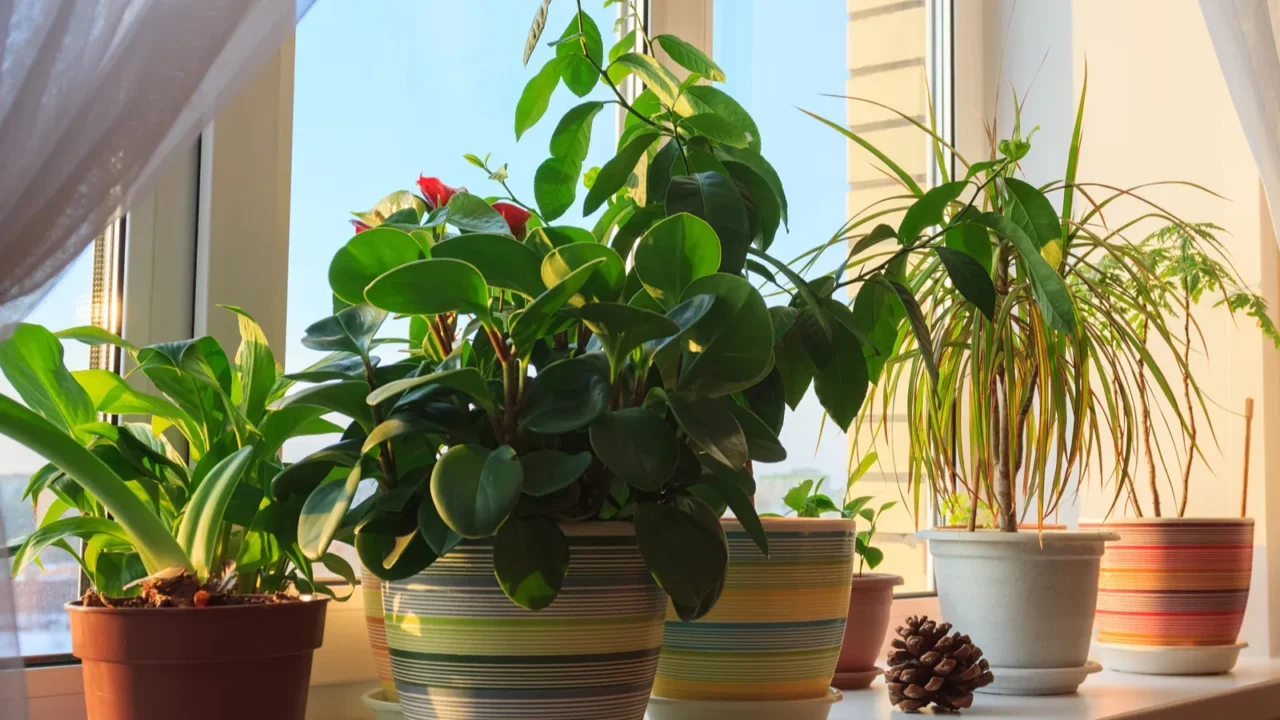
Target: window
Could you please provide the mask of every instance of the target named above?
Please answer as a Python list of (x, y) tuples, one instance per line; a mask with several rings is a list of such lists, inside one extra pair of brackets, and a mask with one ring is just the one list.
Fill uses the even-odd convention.
[[(32, 564), (13, 580), (19, 652), (29, 660), (70, 653), (68, 616), (62, 606), (80, 596), (80, 570), (75, 560), (61, 550), (49, 549), (39, 555), (44, 571)], [(67, 270), (26, 321), (42, 325), (54, 331), (74, 326), (92, 324), (118, 331), (119, 318), (117, 257), (120, 225), (116, 225), (89, 247)], [(11, 439), (0, 436), (0, 507), (0, 523), (9, 540), (25, 536), (35, 528), (38, 516), (48, 509), (52, 495), (41, 497), (36, 512), (22, 496), (32, 473), (46, 464), (44, 459)], [(63, 342), (66, 366), (72, 370), (95, 368), (115, 369), (116, 360), (106, 347), (90, 348), (78, 342)], [(0, 394), (18, 399), (15, 389), (0, 374)]]
[[(787, 192), (790, 222), (787, 234), (780, 233), (770, 251), (788, 261), (836, 234), (848, 219), (877, 200), (898, 193), (897, 185), (878, 170), (873, 158), (844, 137), (801, 113), (799, 107), (848, 126), (897, 160), (914, 158), (907, 169), (923, 184), (931, 177), (930, 146), (918, 129), (887, 111), (838, 96), (870, 97), (928, 123), (926, 71), (929, 66), (930, 11), (925, 2), (852, 1), (848, 3), (778, 3), (767, 0), (744, 0), (713, 4), (712, 52), (728, 79), (723, 88), (741, 102), (758, 124), (764, 153), (776, 167)], [(915, 522), (899, 479), (905, 477), (906, 437), (904, 416), (889, 414), (886, 435), (849, 437), (825, 418), (813, 391), (788, 415), (781, 439), (790, 456), (783, 463), (757, 466), (757, 505), (761, 511), (785, 513), (784, 493), (802, 480), (825, 478), (824, 488), (835, 497), (842, 493), (850, 470), (874, 450), (879, 460), (853, 489), (853, 496), (873, 495), (878, 503), (898, 501), (880, 520), (876, 544), (884, 550), (886, 559), (877, 571), (903, 575), (905, 592), (929, 590), (932, 581), (924, 544), (914, 538)], [(840, 247), (827, 251), (808, 273), (810, 278), (832, 271), (845, 260)], [(870, 225), (855, 232), (860, 237)], [(889, 217), (876, 222), (897, 222)]]

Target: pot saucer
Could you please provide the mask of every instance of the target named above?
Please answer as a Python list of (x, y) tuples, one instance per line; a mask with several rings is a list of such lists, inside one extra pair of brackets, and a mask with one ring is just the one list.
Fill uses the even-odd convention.
[(975, 691), (980, 693), (1027, 696), (1034, 695), (1053, 695), (1073, 693), (1089, 674), (1098, 672), (1103, 668), (1098, 662), (1090, 661), (1083, 666), (1062, 668), (1034, 668), (990, 667), (995, 679), (991, 684)]
[(1128, 673), (1162, 675), (1203, 675), (1229, 672), (1236, 664), (1239, 652), (1248, 645), (1242, 642), (1229, 645), (1205, 646), (1142, 646), (1094, 642), (1093, 647), (1096, 654), (1110, 669)]
[(858, 690), (868, 688), (873, 681), (883, 675), (884, 670), (876, 667), (867, 670), (840, 672), (835, 672), (832, 682), (834, 687), (844, 690)]
[(362, 703), (374, 713), (375, 720), (404, 720), (400, 704), (386, 700), (384, 692), (380, 687), (366, 692), (362, 697)]
[(777, 720), (782, 717), (791, 720), (826, 720), (833, 706), (843, 698), (842, 692), (832, 686), (825, 697), (820, 698), (796, 700), (724, 701), (709, 700), (705, 701), (674, 699), (651, 696), (646, 717), (650, 720)]

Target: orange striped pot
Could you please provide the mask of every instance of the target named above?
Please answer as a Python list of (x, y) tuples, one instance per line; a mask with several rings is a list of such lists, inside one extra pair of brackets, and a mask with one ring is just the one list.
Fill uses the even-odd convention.
[[(1121, 534), (1121, 540), (1109, 545), (1102, 560), (1096, 619), (1099, 641), (1108, 644), (1156, 647), (1233, 645), (1238, 639), (1251, 583), (1254, 524), (1252, 519), (1143, 518), (1107, 521), (1104, 528)], [(1081, 520), (1081, 529), (1104, 527), (1100, 521)]]
[(371, 573), (364, 569), (361, 581), (361, 588), (363, 597), (367, 631), (379, 682), (383, 692), (382, 699), (388, 702), (398, 702), (396, 688), (392, 675), (383, 609), (382, 581)]

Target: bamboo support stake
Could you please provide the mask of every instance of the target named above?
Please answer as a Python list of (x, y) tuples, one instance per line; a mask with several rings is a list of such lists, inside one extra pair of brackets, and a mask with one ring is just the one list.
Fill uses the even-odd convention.
[(1254, 398), (1246, 398), (1245, 407), (1245, 417), (1246, 423), (1244, 447), (1244, 454), (1240, 518), (1247, 517), (1247, 502), (1251, 439), (1251, 432), (1254, 409)]

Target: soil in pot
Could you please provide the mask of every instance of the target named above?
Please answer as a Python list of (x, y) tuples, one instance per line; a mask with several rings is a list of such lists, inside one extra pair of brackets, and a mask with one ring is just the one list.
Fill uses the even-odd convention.
[(854, 521), (837, 518), (761, 518), (769, 539), (770, 555), (765, 557), (736, 520), (722, 520), (731, 550), (725, 588), (715, 608), (697, 622), (685, 623), (669, 608), (662, 656), (653, 692), (656, 697), (698, 703), (702, 702), (818, 699), (826, 697), (839, 655), (849, 606), (854, 557)]
[[(1168, 673), (1222, 672), (1234, 665), (1238, 639), (1250, 591), (1253, 560), (1254, 521), (1250, 519), (1136, 518), (1103, 522), (1087, 520), (1080, 525), (1119, 532), (1121, 540), (1108, 546), (1102, 561), (1096, 617), (1099, 643), (1128, 652), (1107, 652), (1108, 667), (1126, 671)], [(1182, 662), (1165, 665), (1153, 663), (1151, 652), (1162, 648), (1181, 648)], [(1194, 648), (1206, 648), (1199, 654)]]
[(868, 573), (853, 576), (847, 620), (833, 684), (840, 689), (861, 689), (867, 687), (880, 673), (876, 666), (888, 632), (893, 595), (893, 588), (903, 584), (903, 578), (895, 575)]
[[(73, 654), (82, 660), (87, 716), (89, 720), (224, 720), (231, 715), (244, 720), (304, 720), (313, 651), (322, 644), (327, 599), (301, 599), (272, 596), (224, 596), (204, 606), (132, 606), (133, 602), (105, 601), (112, 606), (68, 603)], [(224, 692), (232, 704), (210, 700)]]
[(548, 608), (535, 612), (518, 607), (505, 596), (494, 575), (492, 541), (464, 541), (421, 573), (403, 580), (383, 584), (383, 606), (390, 659), (403, 715), (408, 720), (438, 720), (464, 718), (539, 720), (643, 720), (662, 642), (665, 595), (651, 578), (637, 548), (632, 524), (620, 522), (593, 522), (561, 525), (569, 546), (570, 565), (559, 595)]

